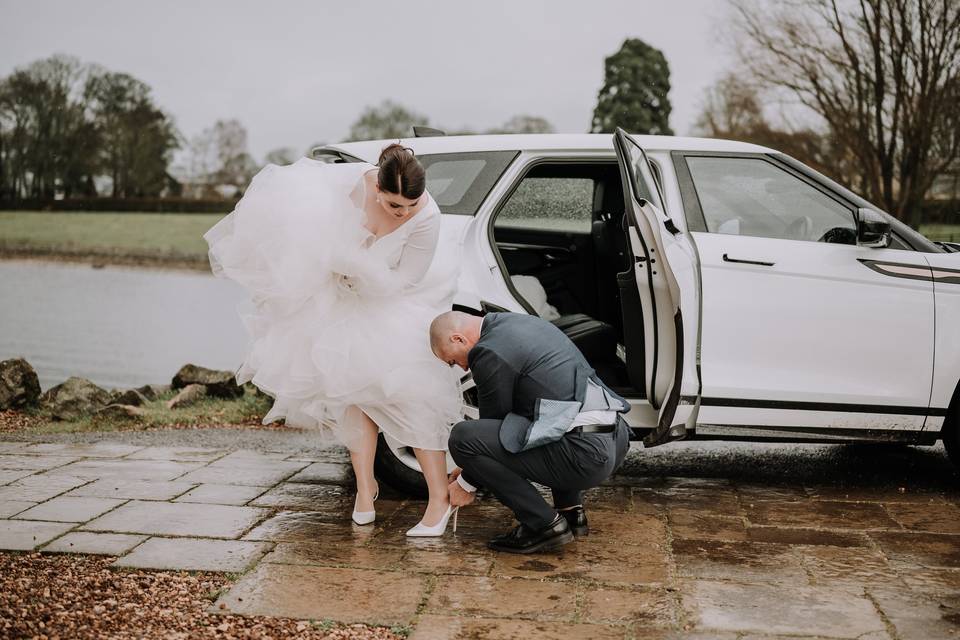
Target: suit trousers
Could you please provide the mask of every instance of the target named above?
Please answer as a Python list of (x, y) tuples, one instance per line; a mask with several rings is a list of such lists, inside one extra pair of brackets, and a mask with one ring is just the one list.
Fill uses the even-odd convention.
[[(582, 491), (598, 486), (620, 466), (629, 448), (629, 427), (624, 419), (618, 416), (617, 428), (611, 433), (583, 433), (569, 432), (557, 441), (516, 453), (510, 453), (500, 444), (499, 433), (502, 420), (486, 419), (464, 421), (454, 426), (449, 439), (449, 450), (454, 460), (461, 468), (464, 479), (472, 485), (488, 489), (504, 504), (512, 510), (519, 522), (536, 531), (547, 526), (556, 518), (556, 510), (582, 504)], [(531, 482), (535, 482), (552, 489), (554, 506), (550, 506)]]

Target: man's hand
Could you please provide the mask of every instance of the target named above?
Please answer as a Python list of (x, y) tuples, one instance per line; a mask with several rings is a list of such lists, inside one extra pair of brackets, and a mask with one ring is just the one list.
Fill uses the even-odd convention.
[(475, 494), (467, 491), (457, 482), (456, 478), (459, 474), (457, 469), (456, 475), (453, 480), (448, 486), (449, 501), (452, 506), (457, 507), (467, 506), (473, 502), (475, 498)]

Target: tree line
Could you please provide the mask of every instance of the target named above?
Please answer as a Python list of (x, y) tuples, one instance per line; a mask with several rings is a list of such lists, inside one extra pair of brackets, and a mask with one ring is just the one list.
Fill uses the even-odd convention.
[[(807, 0), (729, 0), (733, 17), (727, 31), (736, 49), (736, 68), (707, 90), (692, 134), (751, 142), (783, 151), (851, 187), (899, 218), (915, 224), (923, 202), (944, 176), (953, 176), (953, 199), (960, 197), (960, 2), (917, 0)], [(170, 116), (155, 104), (147, 85), (132, 77), (60, 55), (28, 65), (0, 82), (0, 200), (104, 195), (98, 184), (108, 184), (107, 194), (120, 198), (180, 193), (192, 197), (228, 196), (240, 193), (259, 167), (247, 150), (247, 130), (237, 120), (221, 120), (188, 141), (183, 139)], [(604, 78), (588, 130), (611, 133), (618, 126), (638, 134), (671, 135), (670, 67), (662, 51), (632, 37), (604, 61)], [(431, 124), (425, 115), (390, 101), (364, 109), (350, 128), (345, 140), (408, 137), (414, 126)], [(497, 127), (481, 131), (442, 126), (449, 134), (553, 132), (553, 125), (537, 115), (517, 115)], [(287, 164), (306, 152), (282, 147), (267, 154), (266, 163)], [(174, 150), (186, 149), (184, 166), (170, 168)]]
[(168, 179), (167, 168), (173, 152), (179, 145), (179, 135), (170, 116), (155, 104), (147, 85), (127, 74), (111, 72), (97, 65), (84, 65), (71, 56), (57, 55), (17, 70), (0, 82), (0, 199), (52, 198), (59, 193), (66, 197), (97, 195), (96, 179), (101, 176), (110, 176), (112, 195), (118, 197), (155, 195), (163, 189)]

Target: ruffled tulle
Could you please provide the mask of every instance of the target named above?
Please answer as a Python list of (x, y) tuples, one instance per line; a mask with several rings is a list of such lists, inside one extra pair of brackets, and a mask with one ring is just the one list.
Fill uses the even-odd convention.
[[(350, 447), (357, 435), (344, 418), (347, 407), (356, 406), (372, 418), (385, 433), (406, 446), (445, 451), (450, 427), (461, 418), (462, 402), (456, 373), (431, 354), (428, 331), (432, 318), (450, 308), (458, 271), (455, 253), (441, 242), (426, 275), (416, 286), (402, 290), (389, 287), (390, 268), (402, 252), (406, 223), (394, 232), (371, 243), (373, 235), (362, 226), (364, 215), (356, 191), (369, 164), (326, 164), (304, 159), (285, 167), (268, 165), (254, 178), (237, 207), (205, 234), (213, 274), (239, 282), (249, 293), (253, 311), (240, 315), (251, 339), (250, 351), (236, 373), (238, 383), (251, 382), (275, 399), (264, 423), (284, 418), (288, 426), (320, 429)], [(433, 202), (416, 216), (440, 214)]]

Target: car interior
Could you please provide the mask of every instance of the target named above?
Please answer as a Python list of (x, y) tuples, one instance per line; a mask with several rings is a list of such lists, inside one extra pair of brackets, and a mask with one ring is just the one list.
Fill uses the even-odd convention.
[[(625, 345), (623, 317), (639, 310), (639, 301), (627, 300), (627, 309), (621, 306), (621, 286), (627, 297), (634, 291), (632, 263), (624, 229), (624, 198), (618, 164), (610, 161), (584, 162), (558, 162), (535, 163), (523, 176), (494, 213), (490, 230), (492, 243), (498, 250), (512, 292), (532, 310), (555, 324), (570, 337), (604, 381), (619, 393), (637, 398), (644, 395), (630, 383), (639, 379), (628, 371), (624, 356), (624, 346), (642, 350), (642, 345)], [(640, 317), (628, 315), (635, 324)]]

